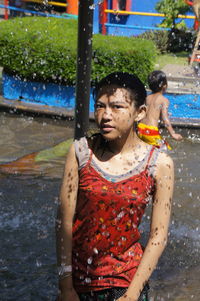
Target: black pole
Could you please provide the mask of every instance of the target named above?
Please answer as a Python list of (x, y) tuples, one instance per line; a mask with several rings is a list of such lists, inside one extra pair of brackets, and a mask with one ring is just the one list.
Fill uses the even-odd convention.
[(84, 136), (88, 130), (89, 124), (89, 111), (90, 89), (90, 78), (91, 70), (92, 48), (92, 42), (93, 20), (93, 5), (94, 0), (79, 0), (78, 28), (78, 43), (77, 60), (76, 95), (75, 118), (75, 138), (79, 138)]

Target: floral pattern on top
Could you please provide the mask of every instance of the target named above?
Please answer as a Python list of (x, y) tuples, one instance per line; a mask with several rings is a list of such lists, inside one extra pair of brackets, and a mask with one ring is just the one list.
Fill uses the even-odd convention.
[(134, 276), (143, 254), (143, 248), (139, 242), (140, 234), (138, 227), (140, 223), (146, 207), (154, 192), (154, 179), (148, 169), (148, 163), (156, 147), (152, 147), (145, 167), (141, 172), (126, 179), (116, 182), (109, 181), (98, 172), (91, 164), (91, 155), (86, 165), (79, 170), (79, 187), (77, 199), (77, 203), (73, 226), (73, 278), (75, 289), (79, 292), (85, 292), (93, 290), (99, 290), (114, 287), (128, 287)]

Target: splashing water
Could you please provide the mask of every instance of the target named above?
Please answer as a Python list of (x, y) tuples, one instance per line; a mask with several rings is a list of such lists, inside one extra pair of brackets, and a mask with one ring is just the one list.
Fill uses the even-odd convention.
[[(56, 259), (54, 226), (56, 217), (56, 209), (64, 162), (64, 158), (59, 162), (49, 162), (42, 176), (9, 176), (1, 175), (0, 190), (1, 216), (0, 220), (1, 256), (1, 272), (0, 277), (1, 285), (0, 289), (1, 301), (13, 300), (18, 301), (27, 301), (54, 300), (57, 293)], [(199, 301), (199, 275), (200, 263), (199, 259), (200, 241), (199, 213), (200, 209), (199, 194), (199, 152), (200, 130), (190, 129), (184, 129), (180, 133), (188, 138), (179, 143), (169, 140), (173, 147), (171, 154), (175, 162), (176, 179), (169, 239), (168, 245), (150, 282), (151, 290), (150, 294), (154, 300)], [(64, 121), (27, 117), (19, 117), (3, 114), (0, 115), (1, 135), (0, 149), (1, 153), (1, 161), (15, 158), (29, 152), (45, 148), (73, 136), (73, 124)], [(150, 208), (148, 208), (144, 220), (144, 225), (141, 229), (144, 243), (147, 238), (147, 231), (149, 226)], [(92, 258), (88, 258), (88, 265), (92, 265)], [(94, 247), (94, 257), (99, 251)], [(84, 280), (89, 283), (90, 278)]]

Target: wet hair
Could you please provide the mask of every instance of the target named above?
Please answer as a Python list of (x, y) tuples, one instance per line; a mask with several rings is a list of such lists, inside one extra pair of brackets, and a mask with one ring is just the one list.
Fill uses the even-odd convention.
[(166, 75), (163, 71), (157, 70), (156, 70), (149, 74), (148, 79), (148, 83), (149, 87), (154, 93), (157, 92), (161, 91), (164, 85), (167, 85), (167, 79)]
[(119, 86), (117, 87), (122, 88), (129, 90), (132, 98), (134, 102), (136, 108), (138, 108), (145, 103), (145, 100), (147, 95), (146, 90), (144, 85), (136, 75), (130, 74), (126, 72), (113, 72), (100, 80), (95, 86), (93, 93), (94, 100), (96, 101), (98, 96), (101, 91), (103, 87), (113, 85)]

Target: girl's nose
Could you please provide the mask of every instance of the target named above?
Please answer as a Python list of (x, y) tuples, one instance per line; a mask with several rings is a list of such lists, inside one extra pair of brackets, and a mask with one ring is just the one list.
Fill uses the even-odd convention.
[(110, 119), (112, 116), (112, 109), (109, 107), (105, 107), (104, 113), (103, 116), (105, 119)]

